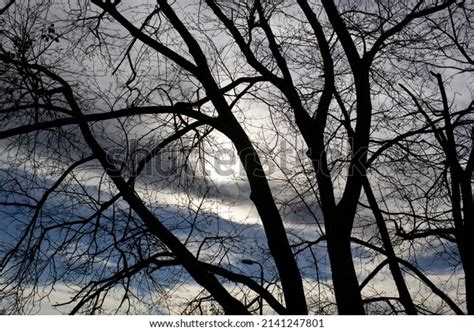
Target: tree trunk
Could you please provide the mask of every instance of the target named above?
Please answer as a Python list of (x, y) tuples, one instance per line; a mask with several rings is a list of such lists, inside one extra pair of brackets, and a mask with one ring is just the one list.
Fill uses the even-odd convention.
[(301, 275), (287, 237), (283, 222), (276, 205), (264, 171), (258, 155), (250, 141), (240, 125), (237, 122), (226, 131), (230, 133), (229, 138), (233, 141), (246, 172), (251, 191), (250, 198), (254, 203), (261, 218), (270, 251), (273, 257), (279, 274), (287, 308), (289, 314), (293, 314), (300, 315), (308, 313)]
[(464, 220), (463, 233), (458, 233), (457, 239), (458, 241), (458, 247), (460, 258), (463, 268), (465, 276), (464, 283), (465, 283), (466, 299), (466, 303), (467, 313), (474, 316), (474, 242), (473, 240), (474, 236), (474, 232), (471, 225), (467, 223), (470, 220)]
[[(465, 275), (466, 301), (467, 311), (469, 315), (474, 315), (474, 245), (470, 243), (469, 248), (465, 253), (465, 260), (463, 264)], [(473, 240), (471, 237), (471, 241)]]
[(463, 266), (465, 273), (466, 301), (467, 311), (469, 315), (474, 315), (474, 218), (473, 212), (474, 206), (471, 181), (471, 174), (466, 172), (465, 172), (461, 178), (461, 186), (462, 202), (463, 207), (462, 209), (464, 221), (464, 240), (466, 248), (464, 253)]
[(345, 235), (342, 231), (330, 231), (328, 228), (327, 235), (327, 239), (328, 251), (332, 273), (332, 277), (335, 294), (339, 314), (344, 315), (364, 315), (365, 311), (353, 262), (350, 240), (350, 237)]

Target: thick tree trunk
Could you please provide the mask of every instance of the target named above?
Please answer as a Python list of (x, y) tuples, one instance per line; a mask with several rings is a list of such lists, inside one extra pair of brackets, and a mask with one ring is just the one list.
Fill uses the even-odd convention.
[(473, 241), (474, 235), (474, 229), (472, 217), (472, 188), (463, 183), (466, 180), (454, 160), (453, 156), (455, 152), (454, 147), (450, 154), (446, 155), (449, 160), (451, 156), (451, 193), (452, 213), (454, 222), (455, 234), (456, 239), (461, 262), (464, 270), (465, 276), (466, 306), (468, 314), (474, 314), (474, 245)]
[(468, 220), (464, 220), (463, 232), (461, 233), (458, 232), (456, 237), (458, 242), (458, 247), (460, 258), (463, 268), (465, 276), (464, 283), (465, 283), (466, 299), (466, 303), (467, 313), (474, 316), (474, 239), (474, 231), (472, 227), (468, 222), (473, 222)]
[(291, 249), (281, 217), (277, 208), (261, 163), (256, 151), (243, 128), (234, 115), (222, 92), (212, 74), (205, 55), (199, 44), (193, 36), (166, 1), (158, 1), (161, 9), (187, 45), (198, 67), (188, 64), (182, 59), (178, 60), (189, 67), (202, 84), (210, 100), (219, 114), (218, 127), (233, 143), (245, 168), (251, 191), (250, 197), (255, 204), (261, 219), (267, 238), (270, 251), (274, 259), (280, 278), (289, 314), (308, 314), (307, 307), (300, 273)]
[(464, 240), (467, 246), (464, 253), (463, 266), (465, 273), (466, 301), (467, 311), (469, 315), (474, 315), (474, 210), (474, 204), (470, 174), (465, 172), (461, 179), (461, 190), (463, 206), (462, 210), (464, 221)]
[(339, 314), (344, 315), (361, 315), (365, 314), (365, 311), (353, 262), (350, 241), (350, 237), (342, 233), (342, 231), (331, 233), (333, 231), (327, 231), (327, 239), (328, 251), (332, 273), (332, 277), (336, 300)]
[(261, 218), (270, 251), (273, 257), (279, 274), (287, 309), (289, 314), (306, 314), (308, 313), (301, 275), (286, 234), (282, 219), (277, 208), (263, 168), (257, 153), (244, 131), (237, 122), (226, 131), (230, 133), (229, 138), (233, 141), (246, 172), (251, 191), (250, 198), (254, 203)]
[[(466, 300), (467, 311), (469, 315), (474, 315), (474, 246), (472, 243), (469, 248), (469, 252), (466, 252), (465, 256), (465, 260), (463, 264), (465, 275)], [(471, 241), (473, 240), (471, 237)]]

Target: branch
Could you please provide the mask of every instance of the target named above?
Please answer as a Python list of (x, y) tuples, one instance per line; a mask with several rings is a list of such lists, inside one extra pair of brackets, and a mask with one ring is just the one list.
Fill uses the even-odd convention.
[(273, 295), (265, 288), (261, 286), (256, 282), (250, 278), (244, 275), (235, 273), (228, 270), (224, 268), (207, 263), (201, 262), (202, 266), (207, 269), (211, 272), (219, 275), (226, 278), (231, 281), (241, 283), (247, 286), (266, 300), (269, 305), (279, 314), (285, 315), (289, 313), (287, 310), (281, 303), (277, 301)]
[[(7, 265), (12, 257), (19, 249), (26, 239), (28, 238), (27, 248), (31, 248), (30, 245), (32, 238), (31, 232), (32, 233), (36, 224), (41, 211), (44, 205), (47, 201), (49, 197), (61, 184), (69, 175), (74, 169), (83, 164), (95, 159), (93, 155), (79, 160), (75, 162), (65, 170), (62, 174), (54, 183), (50, 188), (45, 191), (40, 199), (34, 208), (35, 210), (31, 220), (28, 224), (24, 232), (20, 238), (17, 242), (14, 248), (9, 251), (1, 261), (0, 266), (0, 270)], [(35, 252), (30, 251), (25, 255), (25, 259), (29, 256)], [(42, 240), (40, 239), (38, 242)]]
[(176, 260), (157, 260), (157, 257), (167, 255), (162, 253), (158, 253), (140, 261), (133, 265), (125, 268), (106, 278), (96, 281), (92, 281), (78, 292), (74, 297), (67, 301), (53, 306), (58, 307), (70, 304), (77, 300), (81, 295), (82, 293), (87, 292), (86, 293), (70, 312), (69, 315), (74, 315), (89, 301), (98, 296), (102, 292), (111, 287), (119, 281), (125, 278), (129, 278), (147, 267), (152, 263), (156, 265), (155, 270), (162, 267), (180, 265)]
[[(105, 113), (85, 114), (81, 115), (82, 120), (89, 122), (101, 121), (105, 120), (114, 119), (121, 117), (142, 115), (151, 114), (166, 114), (171, 113), (185, 116), (193, 118), (211, 126), (215, 127), (219, 126), (217, 120), (214, 118), (192, 109), (194, 105), (186, 103), (176, 103), (175, 105), (167, 106), (155, 106), (131, 107)], [(69, 118), (63, 118), (34, 124), (26, 125), (2, 131), (0, 131), (0, 140), (19, 134), (25, 134), (30, 132), (68, 125), (79, 124), (78, 117), (71, 117)], [(49, 69), (38, 64), (33, 64), (18, 61), (5, 54), (0, 54), (0, 61), (13, 64), (18, 66), (30, 68), (44, 74), (51, 79), (70, 89), (69, 84), (58, 75)], [(53, 109), (71, 113), (70, 111), (60, 107), (58, 108), (54, 107)], [(61, 92), (65, 93), (64, 87)], [(12, 110), (10, 107), (8, 110)]]
[(447, 294), (442, 291), (427, 277), (422, 273), (419, 269), (409, 262), (398, 257), (398, 262), (402, 264), (411, 270), (412, 270), (415, 275), (421, 280), (437, 295), (448, 304), (448, 305), (456, 314), (460, 315), (464, 315), (464, 313), (451, 299)]
[(353, 72), (358, 72), (360, 68), (360, 61), (361, 59), (358, 53), (357, 49), (347, 28), (333, 0), (322, 0), (323, 5), (330, 22), (332, 26), (340, 40), (342, 46), (348, 59)]
[(418, 11), (417, 10), (422, 4), (425, 1), (421, 0), (416, 4), (411, 13), (406, 16), (403, 20), (394, 26), (383, 33), (381, 35), (375, 42), (370, 51), (365, 54), (364, 57), (368, 64), (372, 62), (377, 52), (382, 48), (384, 43), (386, 40), (402, 30), (404, 28), (412, 21), (417, 18), (418, 18), (432, 14), (442, 10), (448, 7), (456, 1), (454, 0), (448, 0), (441, 4)]
[[(230, 294), (215, 277), (205, 271), (199, 266), (199, 262), (196, 258), (170, 230), (162, 224), (158, 218), (148, 209), (144, 203), (123, 177), (120, 170), (110, 161), (105, 150), (100, 145), (94, 136), (90, 128), (87, 118), (82, 112), (79, 105), (75, 99), (72, 88), (65, 80), (45, 67), (35, 64), (28, 64), (29, 68), (33, 68), (43, 73), (61, 85), (63, 89), (63, 93), (73, 113), (85, 140), (89, 146), (95, 158), (99, 161), (106, 173), (115, 185), (131, 208), (142, 220), (151, 233), (161, 240), (173, 253), (182, 264), (183, 266), (195, 280), (199, 284), (212, 294), (219, 304), (221, 304), (225, 311), (230, 314), (249, 314), (247, 308), (239, 301), (230, 295)], [(11, 62), (10, 58), (0, 54), (0, 60), (6, 59)]]
[(282, 80), (260, 63), (253, 53), (248, 44), (247, 44), (237, 28), (233, 23), (223, 12), (216, 3), (216, 0), (206, 0), (207, 4), (218, 18), (224, 25), (230, 33), (239, 47), (241, 51), (244, 55), (248, 63), (256, 70), (267, 79), (274, 83)]
[[(401, 141), (412, 136), (425, 133), (434, 133), (439, 143), (444, 142), (445, 138), (442, 132), (443, 127), (438, 127), (435, 125), (444, 120), (444, 118), (430, 119), (426, 112), (424, 111), (416, 97), (413, 93), (408, 90), (408, 88), (401, 84), (399, 84), (410, 96), (418, 110), (425, 118), (427, 124), (419, 129), (403, 133), (394, 138), (387, 141), (374, 152), (371, 155), (368, 161), (368, 165), (370, 165), (386, 150), (390, 148)], [(472, 105), (463, 110), (458, 111), (452, 113), (453, 116), (458, 114), (460, 118), (461, 117), (466, 114), (470, 113), (472, 110)], [(464, 121), (462, 124), (466, 124)], [(460, 123), (457, 123), (458, 126)], [(382, 143), (383, 141), (378, 142)], [(472, 162), (474, 163), (474, 159)]]
[(290, 86), (294, 87), (291, 75), (286, 61), (280, 51), (280, 47), (277, 42), (269, 23), (266, 17), (262, 6), (260, 0), (255, 0), (255, 6), (258, 13), (261, 25), (268, 41), (270, 50), (277, 63), (277, 64), (283, 75), (285, 84)]
[(419, 112), (423, 115), (425, 119), (432, 129), (435, 136), (437, 140), (443, 149), (447, 153), (446, 149), (447, 139), (443, 132), (437, 128), (435, 124), (420, 104), (418, 100), (414, 94), (406, 87), (402, 84), (399, 84), (400, 87), (407, 92), (412, 99), (416, 106)]
[(386, 259), (378, 265), (374, 269), (364, 280), (364, 281), (360, 284), (359, 289), (361, 292), (365, 286), (371, 281), (382, 268), (390, 262), (388, 261), (390, 260)]
[[(419, 269), (409, 262), (401, 258), (397, 257), (397, 261), (414, 272), (417, 277), (422, 281), (437, 295), (444, 301), (448, 304), (448, 305), (455, 313), (459, 315), (463, 315), (464, 313), (452, 300), (449, 296), (442, 291), (428, 278), (422, 273)], [(367, 247), (380, 253), (386, 255), (386, 251), (381, 248), (360, 239), (354, 237), (350, 237), (351, 241), (361, 245)]]
[[(265, 77), (261, 76), (256, 76), (254, 77), (240, 77), (220, 89), (220, 94), (224, 94), (236, 88), (240, 85), (246, 83), (250, 85), (252, 85), (259, 82), (264, 82), (268, 80)], [(195, 107), (200, 106), (210, 101), (211, 99), (208, 95), (203, 98), (186, 104), (191, 107)]]
[(9, 8), (11, 6), (15, 3), (15, 0), (10, 0), (9, 3), (6, 4), (6, 6), (0, 9), (0, 16), (6, 12)]
[(421, 238), (425, 238), (431, 236), (435, 236), (443, 238), (451, 242), (456, 243), (458, 243), (456, 239), (449, 236), (455, 234), (455, 229), (451, 228), (446, 228), (448, 229), (433, 229), (418, 231), (413, 231), (407, 232), (400, 230), (396, 232), (396, 235), (405, 240), (412, 240)]
[[(214, 118), (199, 112), (195, 111), (180, 103), (179, 103), (174, 106), (155, 106), (133, 107), (105, 113), (85, 114), (82, 116), (82, 120), (89, 122), (93, 122), (102, 121), (132, 116), (159, 114), (175, 114), (190, 117), (196, 119), (202, 123), (215, 127), (220, 127)], [(8, 138), (16, 135), (25, 134), (36, 131), (46, 130), (69, 125), (78, 125), (80, 122), (78, 118), (63, 118), (54, 120), (21, 126), (5, 130), (0, 132), (0, 140)]]
[(155, 50), (159, 53), (167, 57), (183, 68), (191, 73), (197, 77), (200, 71), (198, 67), (183, 57), (154, 39), (144, 33), (138, 28), (131, 23), (130, 21), (117, 11), (116, 7), (109, 2), (103, 2), (99, 0), (91, 0), (92, 3), (101, 8), (110, 15), (128, 31), (134, 37)]

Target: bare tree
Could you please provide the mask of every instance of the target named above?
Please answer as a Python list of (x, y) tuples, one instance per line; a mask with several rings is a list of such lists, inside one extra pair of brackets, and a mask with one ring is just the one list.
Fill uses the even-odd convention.
[[(423, 265), (415, 263), (434, 242), (418, 243), (420, 238), (433, 237), (442, 244), (452, 241), (460, 252), (449, 257), (461, 264), (465, 275), (467, 313), (472, 313), (474, 271), (472, 259), (472, 142), (466, 133), (472, 122), (472, 103), (461, 110), (452, 110), (442, 75), (467, 75), (473, 68), (468, 46), (471, 9), (464, 1), (405, 1), (392, 5), (377, 0), (364, 2), (304, 1), (199, 1), (185, 4), (163, 0), (134, 3), (96, 0), (69, 2), (62, 8), (47, 0), (27, 4), (11, 1), (1, 9), (0, 54), (1, 125), (1, 214), (7, 224), (1, 235), (0, 296), (9, 312), (25, 311), (50, 296), (56, 284), (66, 284), (75, 293), (61, 305), (74, 304), (71, 312), (102, 313), (108, 297), (119, 297), (115, 311), (170, 309), (180, 296), (172, 294), (182, 283), (199, 287), (180, 307), (182, 312), (244, 314), (262, 311), (264, 305), (279, 314), (302, 314), (331, 311), (332, 298), (322, 299), (322, 292), (333, 292), (339, 314), (364, 314), (374, 307), (393, 313), (443, 313), (445, 307), (461, 315), (463, 299), (452, 299), (444, 288), (426, 276)], [(238, 154), (250, 200), (262, 227), (217, 215), (213, 204), (238, 203), (206, 173), (224, 141)], [(367, 292), (371, 282), (388, 265), (398, 296)], [(305, 153), (297, 153), (289, 169), (277, 161), (287, 157), (273, 147), (273, 141), (299, 142)], [(443, 302), (439, 309), (424, 301), (406, 279), (416, 278)], [(312, 233), (292, 231), (290, 221), (294, 209), (299, 207)], [(375, 267), (361, 280), (366, 268), (356, 263), (365, 257), (357, 248), (368, 250)], [(257, 112), (264, 108), (270, 127), (256, 135)], [(321, 290), (320, 266), (330, 265), (329, 290)], [(436, 71), (436, 86), (425, 86), (428, 70)], [(259, 277), (246, 274), (257, 265), (262, 269)], [(425, 96), (426, 91), (440, 93), (441, 99)]]
[[(206, 1), (234, 39), (249, 64), (279, 90), (292, 109), (295, 123), (308, 148), (308, 155), (313, 165), (318, 185), (318, 191), (324, 218), (325, 232), (332, 272), (332, 277), (339, 312), (355, 314), (364, 312), (359, 286), (352, 258), (350, 238), (356, 215), (359, 198), (363, 185), (370, 192), (370, 185), (365, 179), (368, 166), (367, 154), (369, 146), (373, 108), (373, 93), (372, 72), (377, 75), (374, 62), (380, 62), (385, 56), (387, 45), (418, 20), (447, 9), (455, 1), (427, 4), (419, 2), (409, 6), (402, 4), (396, 8), (389, 8), (381, 2), (368, 3), (361, 8), (355, 3), (337, 8), (333, 1), (322, 1), (323, 7), (315, 10), (307, 1), (297, 1), (312, 32), (310, 36), (318, 46), (320, 54), (320, 68), (316, 67), (322, 74), (324, 83), (320, 91), (315, 91), (319, 99), (313, 104), (305, 104), (301, 91), (308, 87), (299, 81), (302, 73), (293, 67), (290, 48), (292, 43), (273, 30), (271, 21), (285, 15), (282, 10), (278, 17), (275, 12), (279, 6), (257, 1), (245, 5), (247, 25), (242, 33), (232, 18), (234, 8), (230, 4), (227, 15), (215, 1)], [(327, 156), (326, 135), (331, 135), (327, 129), (333, 95), (339, 103), (350, 143), (350, 156), (347, 168), (347, 175), (341, 188), (335, 186)], [(382, 219), (376, 214), (394, 276), (406, 311), (412, 314), (416, 312), (397, 263)], [(355, 115), (351, 115), (339, 93), (336, 79), (339, 75), (352, 81), (351, 88), (343, 93), (354, 95), (349, 99), (355, 103)], [(267, 57), (260, 60), (252, 46), (252, 35), (257, 28), (261, 29), (269, 49)], [(331, 36), (325, 36), (323, 25), (330, 24), (330, 29), (339, 39), (331, 45), (328, 41)], [(349, 75), (335, 71), (334, 57)], [(324, 11), (325, 17), (315, 14), (319, 11)], [(268, 69), (268, 60), (275, 72)], [(287, 14), (295, 17), (299, 14)]]

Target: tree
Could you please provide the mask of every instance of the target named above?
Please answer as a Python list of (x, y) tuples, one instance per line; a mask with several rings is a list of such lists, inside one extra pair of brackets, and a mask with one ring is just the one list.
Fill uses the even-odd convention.
[[(246, 314), (261, 310), (263, 302), (276, 313), (297, 314), (326, 311), (322, 302), (318, 267), (325, 254), (320, 244), (326, 243), (335, 303), (340, 314), (364, 314), (373, 302), (385, 302), (395, 314), (399, 310), (392, 302), (400, 302), (403, 312), (410, 314), (436, 312), (435, 308), (420, 300), (405, 279), (412, 273), (456, 313), (462, 313), (459, 303), (426, 276), (422, 266), (409, 262), (427, 249), (423, 244), (406, 254), (404, 243), (428, 235), (455, 242), (465, 275), (467, 311), (472, 314), (474, 272), (469, 238), (472, 233), (472, 147), (464, 134), (472, 122), (472, 103), (461, 111), (451, 111), (441, 74), (435, 74), (442, 101), (441, 115), (422, 106), (434, 101), (415, 94), (412, 87), (426, 78), (427, 67), (443, 73), (466, 74), (472, 63), (466, 42), (472, 9), (462, 1), (406, 1), (391, 6), (382, 1), (336, 3), (330, 0), (315, 4), (302, 0), (292, 3), (259, 1), (197, 1), (186, 7), (163, 0), (144, 2), (138, 6), (120, 1), (90, 1), (69, 2), (66, 9), (47, 0), (25, 5), (11, 1), (1, 11), (0, 51), (2, 138), (2, 215), (7, 224), (1, 236), (1, 296), (10, 312), (21, 311), (50, 295), (55, 284), (64, 283), (76, 292), (66, 303), (75, 303), (71, 312), (102, 312), (107, 298), (120, 296), (116, 310), (163, 309), (178, 302), (178, 297), (167, 298), (172, 290), (189, 281), (200, 287), (180, 311), (204, 313), (206, 302), (217, 302), (225, 314)], [(226, 190), (206, 173), (219, 145), (227, 140), (238, 155), (250, 198), (262, 227), (262, 234), (247, 222), (222, 219), (212, 204), (227, 201)], [(364, 295), (368, 284), (388, 264), (399, 297)], [(304, 155), (297, 154), (291, 169), (282, 168), (271, 141), (294, 140), (304, 145)], [(369, 249), (377, 266), (360, 282), (361, 267), (356, 265), (354, 243)], [(301, 207), (310, 231), (292, 231), (288, 212)], [(440, 181), (421, 181), (422, 174), (400, 172), (400, 165), (430, 170)], [(258, 121), (253, 106), (265, 113), (272, 128), (261, 129), (261, 140), (252, 127)], [(248, 275), (239, 261), (255, 261), (262, 267), (260, 279)], [(429, 232), (450, 207), (454, 226)], [(426, 219), (423, 227), (415, 226), (407, 234), (405, 218)], [(441, 212), (428, 210), (428, 205), (439, 199)], [(418, 208), (420, 191), (427, 206)], [(288, 189), (277, 193), (279, 179)], [(409, 214), (402, 211), (406, 202), (412, 209)], [(420, 149), (435, 151), (419, 156)], [(249, 230), (259, 234), (248, 238)]]

